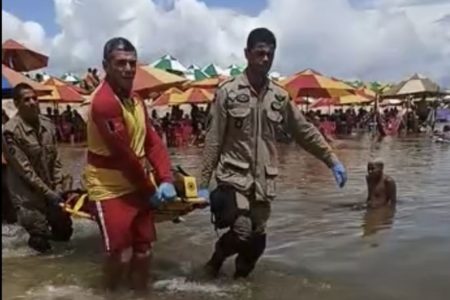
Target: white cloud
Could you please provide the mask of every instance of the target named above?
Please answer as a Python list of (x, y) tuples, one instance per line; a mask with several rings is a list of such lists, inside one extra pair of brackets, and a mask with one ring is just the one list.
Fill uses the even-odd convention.
[(214, 62), (225, 66), (234, 63), (244, 63), (243, 50), (248, 32), (256, 26), (264, 26), (273, 29), (277, 36), (279, 45), (274, 69), (286, 74), (308, 67), (314, 67), (325, 73), (341, 77), (386, 80), (399, 80), (416, 71), (426, 74), (446, 84), (450, 84), (450, 28), (446, 22), (435, 22), (450, 14), (450, 1), (434, 0), (429, 1), (407, 0), (379, 0), (372, 10), (355, 9), (347, 0), (269, 0), (267, 8), (254, 18), (228, 9), (211, 8), (197, 0), (108, 0), (54, 0), (57, 21), (62, 31), (48, 43), (42, 27), (32, 22), (23, 22), (3, 11), (3, 35), (17, 38), (41, 49), (49, 44), (50, 67), (55, 70), (83, 71), (88, 65), (100, 65), (103, 44), (108, 38), (119, 35), (127, 37), (138, 47), (140, 58), (147, 63), (169, 52), (187, 65), (194, 63), (198, 65)]

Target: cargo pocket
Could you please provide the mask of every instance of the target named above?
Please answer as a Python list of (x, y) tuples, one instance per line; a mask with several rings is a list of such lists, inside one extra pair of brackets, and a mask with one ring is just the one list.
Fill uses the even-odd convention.
[(271, 122), (277, 124), (281, 124), (283, 121), (283, 115), (278, 111), (271, 110), (267, 110), (266, 113), (267, 119)]
[(249, 119), (248, 121), (251, 112), (251, 108), (249, 107), (236, 107), (229, 109), (229, 111), (228, 111), (232, 121), (232, 134), (235, 133), (249, 133), (250, 131), (250, 125)]
[(242, 161), (228, 157), (225, 157), (222, 161), (222, 166), (219, 171), (217, 175), (219, 180), (230, 184), (241, 190), (245, 190), (249, 188), (252, 182), (249, 176), (249, 171), (250, 163)]
[(269, 198), (275, 198), (276, 196), (276, 178), (278, 175), (278, 168), (270, 166), (265, 166), (266, 180), (266, 196)]

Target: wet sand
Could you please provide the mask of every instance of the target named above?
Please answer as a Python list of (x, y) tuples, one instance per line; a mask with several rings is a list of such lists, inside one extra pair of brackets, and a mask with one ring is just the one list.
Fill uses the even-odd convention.
[[(280, 146), (280, 176), (277, 187), (279, 195), (273, 204), (273, 213), (269, 223), (268, 248), (255, 272), (247, 282), (232, 281), (233, 261), (227, 262), (220, 279), (207, 282), (193, 282), (188, 279), (207, 259), (217, 236), (209, 221), (209, 210), (198, 211), (186, 217), (186, 222), (180, 224), (164, 223), (158, 225), (159, 240), (156, 246), (152, 269), (153, 293), (146, 299), (183, 299), (316, 300), (385, 300), (395, 299), (424, 300), (448, 300), (450, 271), (450, 211), (449, 192), (450, 164), (450, 146), (433, 143), (430, 139), (422, 137), (401, 138), (396, 140), (388, 138), (378, 145), (371, 144), (367, 137), (341, 140), (337, 152), (350, 171), (347, 188), (340, 190), (336, 187), (330, 171), (322, 164), (295, 146)], [(16, 226), (2, 226), (2, 269), (2, 299), (109, 299), (98, 290), (100, 280), (101, 244), (96, 225), (87, 221), (77, 221), (74, 239), (69, 245), (56, 245), (55, 255), (37, 256), (26, 248), (26, 237)], [(374, 156), (385, 159), (386, 171), (397, 180), (399, 200), (396, 211), (382, 210), (369, 212), (352, 208), (350, 204), (364, 201), (366, 194), (364, 175), (367, 161)], [(173, 150), (173, 160), (189, 170), (196, 170), (201, 162), (201, 148)], [(63, 148), (62, 154), (66, 167), (78, 174), (84, 163), (82, 148)], [(119, 299), (133, 299), (126, 293), (120, 295)]]

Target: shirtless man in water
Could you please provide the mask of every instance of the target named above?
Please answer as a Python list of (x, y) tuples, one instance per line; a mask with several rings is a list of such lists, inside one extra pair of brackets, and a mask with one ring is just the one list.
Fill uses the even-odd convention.
[(368, 208), (375, 208), (382, 207), (388, 205), (395, 206), (397, 198), (396, 193), (396, 183), (392, 178), (388, 176), (383, 173), (384, 163), (380, 160), (375, 160), (368, 163), (368, 174), (366, 178), (368, 189), (368, 193), (367, 204)]

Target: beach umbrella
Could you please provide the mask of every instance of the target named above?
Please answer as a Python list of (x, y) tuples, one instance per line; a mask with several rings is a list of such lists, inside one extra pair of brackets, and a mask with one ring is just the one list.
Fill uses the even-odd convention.
[(311, 106), (310, 108), (313, 109), (315, 109), (323, 107), (329, 107), (337, 105), (339, 105), (339, 98), (337, 97), (333, 97), (331, 98), (320, 98), (315, 101)]
[(420, 74), (416, 73), (407, 79), (394, 86), (388, 90), (384, 94), (383, 92), (383, 97), (396, 98), (402, 98), (410, 96), (415, 97), (437, 96), (438, 95), (445, 94), (445, 92), (441, 91), (439, 85), (434, 82), (428, 78)]
[(63, 81), (75, 84), (81, 82), (81, 79), (75, 75), (71, 73), (66, 73), (62, 75), (61, 78)]
[(17, 42), (11, 39), (9, 39), (2, 44), (2, 63), (14, 70), (21, 72), (34, 70), (43, 68), (47, 66), (48, 62), (48, 56), (42, 54), (32, 50)]
[(155, 102), (151, 104), (152, 107), (157, 106), (167, 106), (165, 105), (173, 106), (185, 104), (199, 104), (208, 103), (212, 101), (214, 97), (212, 93), (204, 89), (198, 88), (191, 88), (181, 93), (178, 91), (174, 91), (165, 93), (158, 98)]
[(12, 92), (13, 88), (10, 84), (8, 80), (2, 75), (2, 99), (8, 99), (12, 98)]
[(169, 105), (170, 99), (174, 94), (182, 94), (183, 92), (183, 91), (175, 87), (173, 88), (171, 88), (165, 91), (154, 101), (149, 105), (152, 106), (164, 106)]
[(234, 64), (233, 64), (228, 67), (228, 68), (224, 70), (223, 74), (226, 76), (234, 77), (239, 75), (242, 74), (243, 70), (243, 69), (238, 66)]
[(190, 82), (185, 85), (188, 87), (194, 87), (206, 89), (211, 90), (215, 90), (221, 82), (227, 79), (228, 77), (223, 76), (219, 76), (217, 77), (207, 78), (207, 79), (196, 81)]
[(188, 67), (188, 71), (186, 76), (189, 80), (196, 81), (205, 79), (210, 77), (198, 67), (195, 65), (192, 65)]
[(170, 55), (165, 55), (159, 59), (151, 64), (150, 66), (159, 69), (167, 71), (173, 71), (184, 74), (188, 71), (186, 67), (181, 64), (177, 59)]
[(333, 79), (325, 76), (318, 72), (312, 69), (307, 69), (285, 79), (281, 82), (289, 92), (292, 98), (302, 97), (323, 98), (330, 98), (354, 94), (355, 90), (356, 89), (342, 81)]
[(20, 83), (26, 83), (32, 87), (37, 93), (39, 95), (49, 94), (52, 90), (50, 88), (31, 79), (21, 73), (14, 70), (10, 68), (5, 65), (2, 65), (2, 99), (9, 95), (7, 94), (3, 95), (3, 87), (5, 87), (5, 92), (7, 93), (11, 92), (10, 88), (11, 89), (16, 85)]
[(183, 77), (170, 73), (160, 69), (149, 66), (139, 66), (136, 71), (136, 74), (133, 87), (134, 91), (144, 96), (148, 96), (152, 92), (162, 91), (172, 87), (180, 86), (188, 80)]
[(225, 75), (224, 72), (224, 70), (220, 67), (214, 64), (209, 64), (203, 68), (203, 70), (208, 76), (213, 77), (217, 77)]
[(56, 78), (51, 78), (43, 83), (51, 89), (51, 93), (52, 94), (40, 97), (39, 100), (43, 102), (55, 102), (56, 104), (63, 103), (81, 103), (85, 101), (85, 98), (72, 86), (63, 81)]

